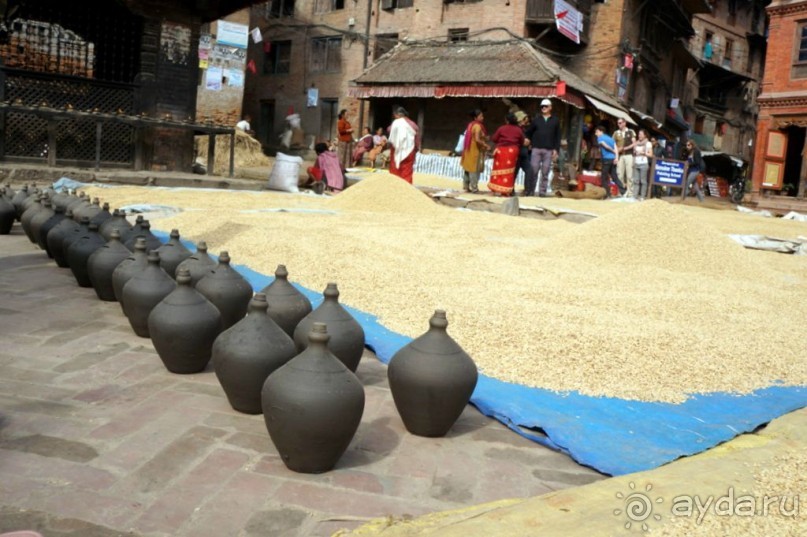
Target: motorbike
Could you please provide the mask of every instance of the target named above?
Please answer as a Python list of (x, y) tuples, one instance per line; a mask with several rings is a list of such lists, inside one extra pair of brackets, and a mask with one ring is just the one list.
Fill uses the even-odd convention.
[(732, 202), (738, 205), (742, 203), (745, 193), (746, 181), (745, 177), (739, 175), (731, 182), (729, 189), (729, 197)]

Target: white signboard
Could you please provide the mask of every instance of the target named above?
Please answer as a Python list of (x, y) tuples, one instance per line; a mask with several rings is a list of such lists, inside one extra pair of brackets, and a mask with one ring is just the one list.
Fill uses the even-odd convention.
[(554, 5), (554, 16), (556, 21), (556, 25), (559, 32), (574, 42), (580, 44), (580, 34), (583, 29), (583, 17), (581, 13), (571, 5), (564, 0), (555, 0)]
[(228, 21), (219, 20), (217, 23), (217, 31), (216, 40), (219, 45), (227, 45), (240, 48), (247, 48), (249, 31), (249, 27), (246, 25), (228, 22)]

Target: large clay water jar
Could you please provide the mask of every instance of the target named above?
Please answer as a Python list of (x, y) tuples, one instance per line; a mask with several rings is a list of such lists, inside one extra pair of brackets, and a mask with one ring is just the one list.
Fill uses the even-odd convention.
[(103, 222), (99, 227), (99, 232), (108, 242), (111, 238), (113, 230), (118, 230), (119, 234), (119, 241), (123, 244), (127, 235), (131, 229), (131, 226), (125, 218), (125, 214), (117, 209), (115, 209), (111, 218)]
[(71, 209), (73, 212), (75, 218), (80, 219), (79, 211), (84, 208), (90, 206), (90, 201), (87, 197), (85, 192), (82, 191), (76, 196), (67, 204), (66, 209)]
[(73, 220), (72, 209), (67, 209), (63, 219), (47, 233), (46, 241), (47, 243), (47, 251), (60, 268), (69, 268), (65, 253), (63, 249), (64, 238), (69, 234), (78, 233), (81, 229), (79, 224)]
[(397, 409), (407, 430), (413, 434), (428, 437), (443, 437), (459, 417), (470, 399), (478, 380), (478, 372), (475, 363), (446, 331), (448, 324), (445, 311), (437, 310), (430, 320), (428, 331), (399, 350), (389, 362), (388, 375), (390, 389)]
[(5, 235), (9, 234), (16, 218), (16, 212), (13, 203), (9, 202), (5, 197), (0, 200), (0, 234)]
[(308, 298), (293, 286), (288, 280), (288, 272), (285, 265), (278, 265), (275, 274), (275, 280), (262, 290), (269, 305), (269, 315), (290, 337), (294, 338), (294, 331), (300, 321), (312, 312), (312, 305)]
[(92, 204), (81, 206), (77, 211), (74, 207), (74, 214), (78, 213), (80, 218), (86, 217), (90, 219), (90, 222), (98, 213), (102, 212), (102, 208), (98, 197), (94, 197), (92, 203)]
[(136, 242), (132, 253), (117, 265), (112, 274), (112, 282), (115, 298), (120, 304), (123, 309), (123, 289), (125, 285), (131, 278), (135, 274), (143, 271), (148, 265), (148, 256), (146, 250), (146, 246), (145, 239), (140, 238)]
[(283, 461), (290, 470), (305, 473), (322, 473), (332, 469), (347, 448), (357, 429), (364, 409), (365, 397), (363, 387), (355, 375), (329, 351), (328, 343), (329, 337), (324, 323), (312, 323), (312, 330), (307, 336), (309, 344), (305, 351), (269, 375), (262, 390), (262, 407), (268, 432)]
[(89, 217), (82, 217), (79, 222), (79, 226), (75, 231), (65, 234), (62, 243), (62, 254), (65, 262), (69, 267), (70, 261), (68, 256), (68, 252), (71, 245), (85, 234), (89, 229)]
[(328, 283), (324, 292), (324, 299), (322, 303), (302, 320), (298, 324), (294, 332), (294, 340), (300, 353), (308, 344), (308, 334), (315, 322), (321, 322), (327, 325), (330, 338), (329, 349), (350, 371), (355, 372), (357, 368), (364, 350), (365, 338), (364, 332), (361, 326), (346, 309), (342, 307), (338, 300), (339, 292), (336, 283)]
[(199, 280), (205, 276), (211, 269), (215, 268), (217, 264), (207, 253), (208, 248), (205, 241), (200, 241), (197, 245), (197, 251), (179, 264), (177, 270), (184, 268), (190, 271), (191, 284), (195, 287)]
[(48, 196), (42, 199), (42, 209), (32, 216), (29, 222), (29, 226), (31, 235), (35, 244), (40, 245), (41, 243), (41, 238), (40, 231), (43, 224), (55, 214)]
[(30, 190), (28, 185), (24, 185), (21, 189), (17, 191), (12, 199), (12, 204), (15, 209), (16, 218), (18, 221), (22, 213), (22, 205), (25, 200), (30, 196)]
[(122, 296), (122, 307), (135, 333), (141, 337), (150, 337), (148, 318), (153, 308), (158, 304), (176, 288), (176, 283), (159, 265), (159, 254), (152, 250), (148, 255), (148, 265), (143, 271), (134, 274), (124, 286)]
[(33, 202), (28, 204), (20, 218), (20, 222), (24, 232), (31, 242), (36, 243), (36, 241), (32, 234), (30, 223), (32, 219), (37, 213), (43, 209), (43, 205), (42, 204), (45, 198), (42, 194), (37, 194)]
[(91, 255), (87, 262), (87, 271), (92, 285), (99, 299), (106, 301), (116, 301), (112, 280), (113, 273), (119, 264), (131, 254), (119, 240), (120, 236), (118, 229), (113, 229), (111, 238)]
[(222, 251), (219, 257), (218, 264), (196, 284), (196, 289), (200, 292), (218, 308), (222, 315), (223, 329), (227, 329), (245, 317), (248, 305), (253, 295), (253, 288), (243, 276), (230, 266), (230, 258), (227, 251)]
[(177, 276), (175, 289), (153, 308), (148, 317), (148, 330), (153, 343), (166, 368), (171, 372), (181, 374), (189, 374), (203, 371), (210, 361), (213, 345), (222, 328), (220, 312), (205, 297), (190, 285), (190, 276), (188, 270), (182, 270)]
[(269, 307), (264, 293), (257, 293), (250, 302), (247, 316), (219, 335), (214, 344), (212, 357), (215, 373), (231, 405), (235, 410), (250, 414), (258, 414), (262, 412), (261, 393), (265, 380), (270, 374), (296, 356), (297, 352), (293, 341), (272, 319), (267, 313)]
[(160, 260), (161, 266), (170, 276), (175, 277), (177, 268), (180, 263), (191, 256), (192, 252), (183, 245), (180, 240), (180, 235), (178, 229), (173, 229), (170, 234), (169, 239), (166, 243), (161, 245), (157, 250), (160, 255)]
[(88, 261), (91, 255), (97, 250), (105, 245), (105, 241), (97, 231), (99, 227), (94, 223), (88, 224), (88, 230), (84, 233), (68, 247), (66, 255), (69, 266), (79, 286), (84, 287), (92, 287), (92, 283), (89, 276), (88, 267)]
[(130, 226), (129, 230), (121, 234), (121, 241), (125, 246), (133, 236), (136, 237), (140, 231), (142, 231), (141, 227), (145, 217), (141, 214), (137, 214), (134, 224)]
[(35, 204), (40, 199), (41, 193), (39, 190), (34, 187), (30, 191), (30, 195), (26, 199), (22, 201), (19, 211), (18, 218), (20, 221), (23, 214), (29, 209), (31, 205)]
[(53, 258), (53, 255), (49, 248), (47, 238), (50, 232), (54, 228), (65, 218), (64, 210), (63, 206), (56, 206), (54, 209), (54, 214), (40, 226), (38, 234), (38, 246), (47, 252), (48, 257)]
[(102, 224), (113, 217), (109, 210), (109, 203), (104, 202), (101, 210), (94, 215), (90, 218), (90, 222), (99, 225), (99, 233)]
[(131, 251), (133, 251), (135, 242), (138, 237), (142, 237), (145, 239), (147, 251), (159, 249), (162, 244), (158, 237), (151, 233), (150, 228), (150, 224), (148, 220), (143, 220), (139, 226), (138, 230), (133, 229), (131, 233), (129, 233), (127, 241), (125, 242), (125, 246)]

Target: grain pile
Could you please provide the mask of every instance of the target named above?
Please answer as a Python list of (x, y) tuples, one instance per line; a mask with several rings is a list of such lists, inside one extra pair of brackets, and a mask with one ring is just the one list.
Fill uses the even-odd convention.
[[(735, 491), (735, 499), (744, 496), (754, 498), (742, 503), (736, 502), (728, 508), (731, 515), (715, 513), (714, 506), (707, 510), (698, 523), (698, 516), (686, 517), (672, 517), (671, 522), (660, 528), (659, 535), (663, 537), (714, 536), (734, 535), (747, 536), (804, 537), (807, 533), (807, 514), (804, 503), (804, 493), (807, 489), (807, 454), (801, 445), (801, 449), (792, 449), (774, 458), (770, 465), (763, 468), (756, 468), (754, 475), (755, 484), (752, 490)], [(764, 498), (775, 499), (768, 506), (765, 512)], [(755, 516), (748, 516), (751, 504), (755, 509)], [(724, 504), (722, 513), (727, 509)]]
[(386, 213), (392, 212), (399, 213), (407, 213), (415, 215), (435, 212), (441, 210), (431, 198), (405, 181), (388, 173), (381, 172), (365, 178), (330, 200), (329, 207), (342, 210), (363, 211)]
[[(154, 223), (158, 229), (178, 228), (185, 239), (206, 240), (212, 252), (227, 249), (236, 261), (268, 275), (281, 263), (288, 265), (291, 280), (319, 291), (330, 281), (338, 282), (343, 302), (376, 315), (390, 329), (412, 337), (423, 333), (435, 308), (448, 310), (450, 332), (488, 375), (508, 381), (555, 390), (650, 401), (683, 401), (689, 394), (722, 391), (745, 393), (779, 382), (792, 385), (807, 385), (803, 320), (807, 314), (806, 259), (744, 250), (718, 235), (706, 233), (701, 209), (668, 212), (663, 202), (627, 204), (601, 220), (580, 224), (509, 217), (493, 213), (459, 211), (440, 207), (397, 178), (380, 178), (350, 188), (333, 199), (305, 198), (306, 207), (338, 210), (338, 214), (237, 212), (220, 192), (177, 193), (138, 188), (140, 201), (196, 208)], [(661, 223), (672, 219), (676, 226), (691, 226), (690, 242), (652, 252), (624, 247), (632, 241), (645, 245), (665, 243)], [(302, 197), (266, 193), (236, 198), (240, 210), (280, 205)], [(123, 189), (105, 189), (92, 192), (113, 203)], [(585, 255), (584, 241), (597, 255)], [(746, 263), (755, 277), (744, 275)], [(609, 233), (620, 227), (619, 237)]]
[[(260, 142), (239, 129), (235, 129), (235, 142), (234, 165), (236, 169), (248, 167), (264, 167), (272, 165), (273, 159), (264, 154)], [(226, 135), (216, 136), (214, 167), (214, 173), (218, 175), (225, 175), (229, 173), (230, 153), (230, 136)], [(208, 136), (196, 136), (194, 140), (195, 156), (207, 166), (208, 150)]]

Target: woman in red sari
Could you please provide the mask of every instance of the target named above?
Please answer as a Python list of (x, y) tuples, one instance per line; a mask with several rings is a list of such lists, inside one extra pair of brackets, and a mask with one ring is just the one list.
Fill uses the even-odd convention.
[(403, 107), (399, 106), (394, 109), (393, 115), (395, 119), (390, 128), (388, 142), (391, 147), (389, 169), (390, 173), (400, 177), (411, 184), (413, 180), (413, 174), (416, 155), (420, 145), (420, 141), (417, 124), (407, 117), (407, 112)]
[(518, 125), (518, 120), (514, 113), (509, 113), (506, 118), (506, 124), (498, 128), (491, 138), (492, 143), (496, 143), (493, 158), (493, 166), (488, 187), (495, 195), (511, 196), (514, 190), (514, 185), (520, 149), (525, 139), (523, 131)]

